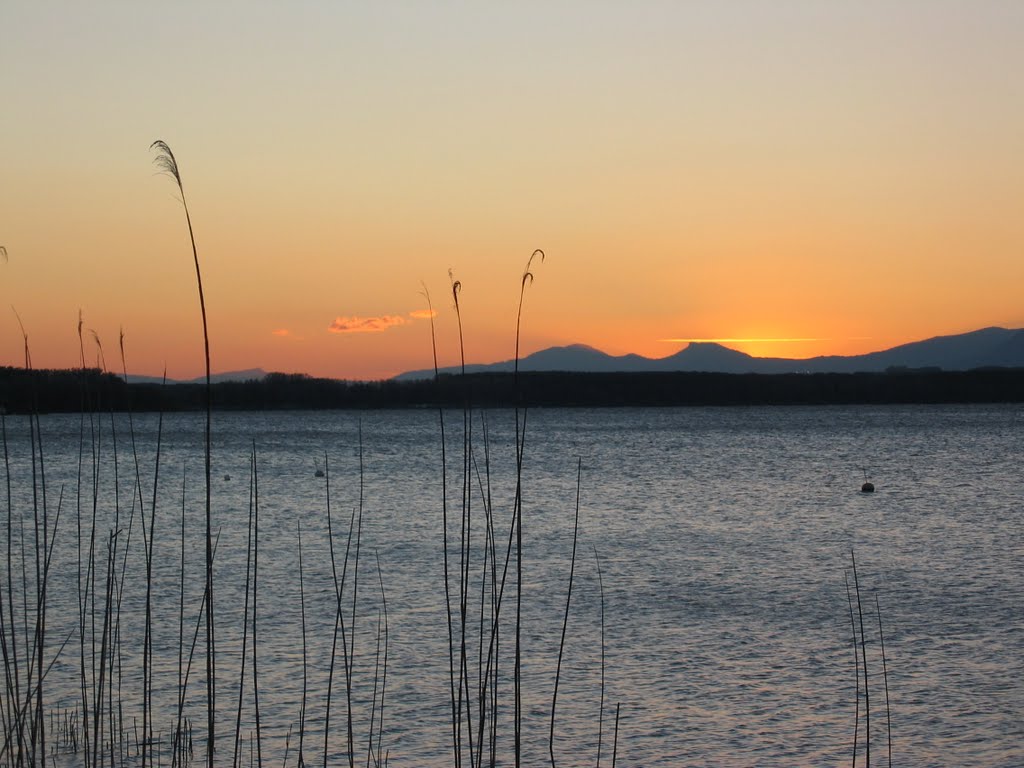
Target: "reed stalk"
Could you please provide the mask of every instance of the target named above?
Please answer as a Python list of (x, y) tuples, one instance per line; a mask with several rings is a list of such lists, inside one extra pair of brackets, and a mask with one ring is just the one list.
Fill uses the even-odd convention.
[(303, 680), (299, 727), (298, 768), (304, 768), (305, 763), (304, 756), (304, 744), (307, 698), (307, 641), (306, 618), (304, 584), (302, 546), (301, 522), (296, 520), (298, 545), (300, 601), (302, 644), (302, 676)]
[[(344, 562), (340, 579), (337, 572), (330, 501), (331, 497), (329, 463), (325, 453), (325, 475), (327, 506), (328, 536), (332, 576), (335, 592), (335, 622), (329, 668), (328, 683), (324, 728), (324, 767), (328, 766), (328, 754), (330, 713), (337, 645), (340, 630), (343, 655), (343, 664), (346, 681), (346, 693), (349, 717), (351, 717), (351, 670), (349, 656), (349, 647), (343, 609), (343, 597), (349, 556), (355, 524), (356, 511), (354, 509), (350, 522)], [(354, 746), (351, 726), (348, 730), (348, 753), (350, 768), (354, 768)]]
[[(380, 766), (381, 742), (383, 732), (384, 702), (386, 687), (388, 652), (388, 626), (386, 597), (380, 563), (379, 554), (375, 551), (377, 570), (382, 603), (383, 615), (378, 615), (377, 642), (375, 658), (374, 682), (369, 733), (366, 768), (370, 768), (371, 760), (375, 766)], [(378, 682), (380, 686), (379, 727), (377, 734), (376, 752), (374, 746), (376, 718), (378, 711), (377, 699), (378, 689)]]
[[(199, 633), (203, 625), (203, 620), (207, 613), (206, 601), (208, 593), (204, 590), (199, 609), (197, 613), (195, 629), (190, 645), (183, 679), (179, 689), (179, 700), (177, 718), (178, 726), (175, 733), (175, 739), (184, 738), (185, 733), (188, 733), (187, 753), (192, 754), (191, 722), (189, 720), (184, 730), (182, 729), (183, 717), (183, 711), (187, 688), (191, 672), (195, 649), (197, 645)], [(220, 532), (218, 531), (214, 539), (213, 554), (215, 558), (219, 540)], [(176, 741), (175, 752), (182, 745)]]
[(573, 585), (578, 536), (582, 466), (582, 460), (578, 459), (575, 512), (571, 561), (569, 579), (566, 597), (566, 604), (563, 621), (553, 689), (550, 719), (549, 742), (549, 752), (552, 768), (556, 768), (554, 749), (555, 720), (557, 697), (567, 629)]
[[(364, 465), (362, 426), (360, 420), (358, 434), (359, 484), (355, 545), (352, 599), (352, 610), (350, 624), (350, 646), (345, 656), (348, 744), (350, 768), (354, 768), (355, 748), (352, 697), (355, 656), (355, 647), (358, 583), (363, 517), (365, 472)], [(346, 555), (342, 578), (342, 591), (347, 573), (348, 550)], [(349, 542), (351, 542), (352, 528), (350, 523)]]
[(103, 712), (103, 698), (105, 678), (107, 670), (106, 658), (108, 647), (108, 637), (110, 626), (115, 573), (117, 530), (112, 530), (109, 535), (107, 547), (107, 569), (99, 666), (99, 683), (94, 692), (93, 719), (94, 723), (93, 738), (93, 763), (98, 765), (103, 738), (105, 720)]
[(604, 706), (606, 685), (606, 656), (605, 633), (605, 598), (602, 571), (598, 551), (595, 545), (594, 554), (599, 586), (600, 603), (601, 648), (600, 667), (601, 676), (597, 749), (596, 768), (600, 768), (602, 747)]
[[(100, 464), (103, 449), (102, 432), (97, 419), (90, 419), (91, 456), (92, 460), (92, 502), (90, 526), (90, 542), (87, 556), (86, 595), (89, 624), (90, 656), (89, 681), (94, 702), (96, 694), (98, 676), (97, 667), (97, 604), (98, 596), (97, 581), (99, 574), (97, 535), (98, 527)], [(95, 717), (96, 711), (92, 708), (93, 737), (94, 743), (99, 725)], [(99, 766), (96, 761), (97, 755), (94, 751), (91, 757), (93, 766)]]
[[(457, 707), (459, 754), (458, 760), (461, 765), (461, 747), (464, 707), (466, 722), (472, 723), (471, 701), (469, 685), (467, 637), (472, 524), (472, 510), (470, 492), (472, 437), (471, 403), (468, 382), (465, 375), (465, 349), (459, 297), (462, 282), (454, 280), (450, 270), (453, 298), (458, 327), (461, 373), (461, 380), (463, 387), (463, 448), (462, 493), (459, 548), (460, 552), (459, 569), (459, 667), (457, 693)], [(467, 729), (470, 766), (475, 765), (472, 727)]]
[(851, 768), (856, 768), (856, 760), (859, 737), (860, 711), (860, 664), (857, 643), (857, 633), (852, 596), (849, 583), (848, 575), (844, 570), (844, 579), (848, 601), (849, 612), (851, 625), (853, 653), (855, 664), (855, 727), (854, 732)]
[[(152, 738), (152, 568), (156, 509), (162, 439), (163, 413), (161, 408), (159, 412), (156, 441), (153, 485), (148, 528), (144, 512), (141, 517), (146, 576), (143, 651), (143, 729), (141, 749), (141, 767), (146, 768), (149, 760), (149, 749)], [(143, 492), (134, 424), (133, 412), (129, 400), (127, 410), (128, 414), (130, 439), (135, 470), (135, 484), (140, 510), (143, 504)], [(127, 386), (129, 382), (125, 351), (125, 335), (122, 329), (119, 338), (119, 344), (123, 378)], [(166, 384), (166, 369), (161, 386), (161, 393)], [(124, 560), (127, 559), (127, 546)]]
[[(10, 629), (10, 638), (9, 661), (6, 641), (4, 646), (5, 664), (5, 677), (7, 684), (10, 713), (15, 722), (14, 735), (17, 741), (19, 755), (24, 753), (23, 732), (21, 726), (20, 708), (21, 690), (19, 664), (17, 649), (17, 624), (14, 603), (13, 541), (14, 537), (12, 493), (10, 471), (10, 459), (5, 415), (0, 413), (0, 426), (3, 438), (7, 513), (7, 583), (8, 613)], [(11, 741), (11, 735), (9, 730), (5, 742), (9, 745)]]
[(173, 178), (177, 184), (186, 218), (195, 266), (203, 328), (205, 364), (205, 398), (206, 414), (205, 437), (205, 483), (206, 521), (205, 540), (206, 548), (205, 587), (208, 597), (206, 601), (206, 636), (207, 696), (207, 763), (209, 768), (214, 768), (215, 742), (216, 680), (215, 671), (215, 633), (213, 583), (213, 551), (211, 486), (211, 455), (212, 389), (208, 327), (201, 273), (193, 229), (183, 187), (180, 171), (174, 155), (169, 146), (163, 140), (157, 140), (149, 147), (156, 150), (154, 162), (160, 170)]
[(522, 409), (522, 425), (520, 421), (521, 390), (519, 384), (520, 334), (523, 301), (527, 284), (532, 284), (534, 278), (531, 268), (533, 259), (539, 255), (542, 263), (545, 257), (543, 250), (536, 249), (528, 260), (522, 276), (516, 322), (514, 368), (514, 388), (516, 392), (515, 418), (516, 424), (516, 484), (514, 506), (516, 538), (516, 580), (515, 651), (514, 674), (515, 723), (514, 730), (515, 752), (515, 767), (520, 768), (521, 762), (522, 716), (522, 688), (521, 676), (522, 654), (521, 643), (523, 570), (522, 547), (522, 471), (526, 426), (526, 408)]
[[(137, 497), (134, 488), (120, 569), (120, 580), (115, 569), (113, 580), (113, 612), (108, 663), (110, 668), (107, 678), (111, 741), (110, 747), (112, 757), (115, 749), (114, 738), (118, 738), (116, 746), (119, 752), (123, 752), (123, 712), (121, 692), (122, 679), (121, 610), (127, 563), (133, 531), (137, 498), (141, 500), (141, 493)], [(109, 413), (111, 437), (111, 449), (113, 461), (114, 501), (114, 529), (120, 536), (122, 532), (120, 519), (121, 505), (120, 499), (119, 456), (117, 446), (117, 433), (112, 404)], [(98, 336), (94, 333), (98, 349), (102, 350)], [(117, 706), (115, 710), (115, 678), (116, 676)], [(136, 479), (139, 483), (138, 467), (136, 462)]]
[(860, 637), (862, 668), (864, 683), (864, 697), (865, 705), (864, 710), (865, 732), (865, 768), (870, 768), (870, 704), (868, 678), (868, 669), (866, 653), (866, 640), (858, 575), (853, 551), (851, 549), (851, 563), (854, 580), (854, 585), (860, 629)]
[[(488, 672), (490, 658), (485, 669), (484, 679), (486, 683), (491, 676), (491, 730), (489, 742), (490, 761), (492, 766), (496, 763), (497, 741), (498, 677), (497, 656), (500, 652), (497, 635), (497, 612), (498, 596), (497, 573), (497, 556), (490, 469), (490, 443), (486, 417), (482, 416), (482, 428), (484, 448), (484, 463), (486, 483), (484, 502), (486, 518), (487, 542), (486, 552), (489, 554), (491, 567), (490, 578), (491, 593), (490, 598), (490, 624), (494, 628), (495, 642), (495, 661), (493, 673)], [(481, 695), (481, 705), (486, 700), (486, 696)], [(483, 705), (482, 708), (481, 723), (483, 723)], [(482, 751), (482, 728), (481, 730), (481, 753)], [(481, 646), (484, 641), (481, 636)], [(482, 768), (482, 756), (480, 763)]]
[[(38, 693), (34, 698), (35, 704), (30, 733), (30, 764), (35, 762), (37, 752), (45, 760), (45, 733), (43, 717), (43, 697), (42, 686), (45, 640), (45, 612), (46, 587), (42, 572), (48, 526), (46, 519), (45, 479), (42, 464), (41, 436), (38, 429), (38, 409), (34, 406), (29, 416), (32, 483), (32, 497), (34, 532), (34, 560), (36, 575), (35, 583), (36, 601), (31, 661), (27, 676), (27, 683), (31, 689), (33, 669), (37, 674)], [(31, 371), (31, 365), (26, 334), (26, 368)], [(42, 542), (40, 538), (40, 504), (42, 508)]]
[(884, 639), (879, 602), (878, 597), (876, 592), (875, 596), (876, 612), (876, 616), (878, 620), (881, 657), (883, 668), (883, 677), (886, 707), (887, 749), (888, 755), (887, 768), (891, 768), (892, 762), (891, 723), (891, 715), (889, 695), (887, 665), (885, 650)]
[[(485, 528), (484, 557), (481, 574), (479, 609), (479, 628), (477, 669), (478, 705), (477, 766), (482, 767), (483, 760), (485, 728), (488, 722), (488, 704), (492, 705), (490, 711), (491, 728), (487, 738), (492, 764), (496, 758), (495, 731), (497, 704), (497, 683), (496, 666), (493, 682), (491, 671), (491, 655), (484, 656), (485, 644), (489, 646), (495, 634), (495, 606), (497, 602), (496, 567), (496, 557), (491, 490), (489, 442), (486, 416), (481, 413), (481, 431), (483, 436), (484, 470), (483, 475), (473, 451), (473, 468), (476, 475), (485, 516)], [(491, 616), (486, 616), (489, 607)]]
[[(123, 649), (121, 641), (121, 612), (128, 557), (133, 533), (136, 510), (140, 510), (144, 555), (148, 553), (148, 548), (141, 475), (136, 444), (133, 415), (129, 398), (127, 405), (130, 443), (134, 465), (134, 482), (131, 508), (121, 567), (121, 576), (116, 589), (116, 606), (112, 664), (116, 656), (117, 676), (117, 727), (119, 755), (123, 764), (125, 753), (123, 735), (125, 731), (122, 690), (123, 678)], [(127, 385), (127, 377), (124, 342), (124, 333), (122, 328), (119, 337), (119, 344), (123, 376)], [(147, 691), (146, 683), (147, 679), (144, 636), (143, 690), (144, 710)], [(113, 408), (110, 412), (111, 434), (116, 436), (116, 431)], [(115, 480), (115, 500), (119, 493), (118, 484)], [(144, 713), (144, 734), (143, 741), (145, 741), (145, 710)], [(112, 688), (114, 678), (113, 673), (110, 679)], [(117, 464), (115, 450), (115, 478)]]
[[(440, 437), (441, 461), (442, 526), (443, 548), (443, 570), (447, 624), (449, 659), (449, 697), (451, 708), (451, 716), (453, 761), (456, 768), (461, 765), (461, 751), (459, 743), (459, 735), (454, 665), (454, 639), (452, 627), (450, 577), (448, 542), (448, 511), (446, 438), (443, 402), (439, 396), (438, 414)], [(423, 289), (421, 293), (427, 302), (430, 319), (431, 343), (435, 385), (440, 395), (440, 381), (434, 315), (429, 290), (422, 284)], [(462, 286), (452, 279), (452, 271), (448, 270), (452, 285), (452, 291), (455, 295)]]
[[(96, 756), (90, 748), (90, 742), (95, 740), (96, 721), (89, 719), (93, 713), (89, 699), (91, 687), (94, 700), (97, 681), (96, 658), (97, 574), (97, 521), (99, 500), (100, 463), (103, 449), (102, 432), (96, 415), (100, 409), (100, 398), (98, 394), (91, 404), (87, 384), (83, 384), (83, 399), (88, 405), (91, 505), (89, 529), (89, 542), (85, 560), (85, 579), (82, 578), (81, 541), (81, 511), (78, 512), (78, 579), (80, 622), (80, 669), (82, 732), (86, 768), (91, 768)], [(84, 353), (83, 317), (80, 310), (77, 329), (83, 380), (88, 380)], [(84, 452), (84, 417), (80, 424), (79, 477), (81, 482), (81, 468)], [(86, 636), (90, 653), (86, 654)], [(94, 737), (90, 740), (90, 723)]]
[[(85, 415), (89, 410), (88, 381), (84, 356), (83, 323), (83, 316), (80, 308), (77, 329), (80, 350), (80, 400), (79, 443), (76, 480), (76, 554), (77, 562), (76, 577), (77, 599), (79, 614), (79, 662), (83, 744), (89, 744), (85, 646), (86, 624), (85, 618), (86, 596), (83, 592), (82, 531), (82, 501), (83, 461), (85, 453)], [(90, 750), (84, 749), (85, 767), (89, 768)]]
[[(146, 592), (144, 658), (144, 679), (145, 691), (144, 696), (143, 759), (142, 763), (145, 768), (146, 760), (153, 737), (152, 712), (153, 643), (152, 630), (152, 579), (153, 547), (155, 539), (155, 527), (162, 439), (163, 411), (161, 407), (158, 418), (156, 454), (154, 466), (153, 490), (146, 556)], [(161, 384), (161, 393), (166, 385), (166, 369)]]
[(185, 591), (186, 521), (186, 509), (185, 494), (187, 479), (187, 468), (183, 461), (181, 495), (180, 559), (179, 619), (177, 673), (177, 690), (178, 694), (177, 709), (177, 715), (172, 743), (171, 768), (177, 768), (181, 750), (180, 745), (185, 692), (184, 683), (184, 625)]
[[(450, 558), (448, 540), (448, 513), (445, 444), (445, 440), (442, 414), (442, 463), (445, 468), (443, 478), (444, 489), (442, 503), (443, 562), (449, 648), (449, 673), (452, 714), (454, 768), (461, 768), (462, 749), (461, 742), (461, 699), (462, 683), (461, 672), (456, 684), (455, 659), (455, 639), (452, 621), (452, 604), (450, 580)], [(462, 282), (454, 280), (451, 269), (449, 272), (452, 296), (457, 315), (459, 314), (458, 296)], [(436, 350), (435, 352), (435, 378), (437, 375)]]
[(250, 457), (249, 508), (247, 531), (246, 548), (245, 594), (244, 601), (242, 646), (240, 660), (240, 670), (234, 741), (233, 768), (239, 768), (241, 740), (241, 726), (245, 681), (249, 619), (249, 608), (252, 561), (252, 549), (254, 506), (255, 442)]
[(259, 548), (259, 485), (258, 466), (256, 446), (254, 440), (252, 456), (254, 501), (253, 552), (253, 575), (252, 590), (253, 594), (252, 615), (252, 647), (253, 691), (256, 733), (257, 765), (262, 768), (262, 747), (261, 722), (259, 700), (259, 671), (257, 653), (257, 612)]
[[(61, 515), (63, 507), (63, 498), (64, 490), (62, 486), (60, 491), (55, 518), (51, 535), (49, 537), (49, 542), (44, 551), (43, 585), (44, 603), (43, 613), (45, 619), (45, 599), (54, 549)], [(44, 671), (41, 666), (38, 680), (39, 700), (41, 700), (43, 682), (49, 670), (60, 656), (73, 634), (69, 634)], [(42, 755), (46, 755), (45, 742), (41, 746)], [(45, 730), (40, 728), (41, 734), (45, 734)], [(42, 646), (39, 653), (42, 659)]]
[[(326, 506), (329, 550), (332, 576), (336, 599), (334, 628), (328, 674), (324, 721), (324, 731), (323, 762), (324, 768), (328, 768), (330, 721), (334, 672), (336, 659), (337, 640), (340, 624), (343, 630), (343, 616), (341, 608), (341, 593), (337, 574), (331, 508), (330, 477), (329, 459), (325, 453), (324, 465), (326, 492)], [(347, 642), (343, 642), (343, 646), (347, 653)]]
[[(14, 639), (14, 617), (5, 610), (2, 587), (0, 587), (0, 650), (3, 656), (5, 689), (4, 687), (3, 714), (4, 750), (9, 749), (15, 732), (14, 724), (16, 718), (18, 696), (13, 681), (11, 652), (8, 644), (8, 614), (10, 617), (12, 643)], [(8, 509), (8, 554), (7, 567), (8, 589), (11, 590), (11, 541), (10, 543), (12, 496), (5, 414), (0, 413), (0, 428), (4, 450), (6, 497)], [(13, 611), (13, 599), (8, 604), (10, 611)]]
[(380, 669), (382, 633), (383, 633), (382, 616), (378, 610), (377, 621), (376, 644), (374, 659), (374, 684), (372, 694), (368, 743), (366, 757), (366, 768), (370, 768), (371, 762), (375, 757), (374, 747), (377, 707), (376, 709)]
[(613, 745), (612, 768), (615, 768), (616, 764), (620, 716), (620, 710), (621, 704), (617, 702), (616, 709), (616, 713), (614, 727)]

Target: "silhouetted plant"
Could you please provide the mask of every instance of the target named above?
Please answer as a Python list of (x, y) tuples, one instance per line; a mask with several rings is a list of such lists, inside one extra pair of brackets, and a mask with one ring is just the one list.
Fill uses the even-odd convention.
[(251, 573), (253, 562), (253, 527), (255, 503), (255, 459), (256, 451), (254, 442), (250, 459), (249, 500), (249, 508), (246, 544), (245, 594), (244, 600), (242, 644), (240, 658), (240, 669), (234, 742), (233, 767), (236, 768), (240, 765), (241, 725), (244, 693), (249, 621), (250, 590), (252, 584)]
[[(864, 705), (863, 714), (864, 726), (863, 747), (865, 768), (870, 768), (871, 760), (870, 696), (867, 654), (867, 638), (864, 622), (864, 610), (860, 591), (858, 571), (854, 554), (851, 549), (851, 568), (854, 589), (851, 595), (848, 577), (844, 574), (851, 620), (852, 638), (855, 660), (855, 678), (858, 682), (856, 692), (855, 726), (852, 763), (855, 768), (859, 741), (859, 726), (861, 718), (859, 702), (861, 695), (859, 680), (863, 678), (863, 693)], [(878, 624), (879, 641), (886, 706), (886, 720), (888, 759), (887, 766), (892, 764), (891, 719), (888, 684), (888, 675), (880, 608), (877, 592), (875, 598), (876, 617)]]
[(207, 761), (209, 767), (213, 768), (215, 745), (215, 634), (213, 580), (213, 546), (211, 500), (211, 441), (212, 399), (209, 339), (205, 301), (201, 273), (195, 239), (180, 172), (175, 156), (165, 141), (157, 140), (149, 147), (157, 152), (153, 162), (161, 171), (172, 177), (177, 184), (186, 218), (194, 261), (203, 327), (206, 388), (205, 471), (206, 513), (206, 576), (205, 589), (207, 593), (206, 603), (207, 717), (208, 730), (207, 735), (208, 748)]
[(304, 580), (302, 546), (301, 521), (296, 521), (298, 546), (301, 627), (302, 641), (302, 694), (300, 707), (298, 761), (299, 768), (303, 768), (305, 763), (304, 756), (304, 747), (306, 716), (307, 698), (307, 636)]
[(888, 768), (891, 768), (892, 762), (891, 719), (888, 680), (887, 663), (885, 651), (884, 636), (882, 626), (881, 614), (877, 592), (875, 596), (876, 616), (878, 620), (879, 630), (880, 651), (883, 668), (883, 678), (886, 708), (887, 744), (888, 759), (887, 764)]
[(516, 485), (514, 507), (516, 538), (516, 574), (517, 584), (515, 630), (515, 667), (514, 674), (515, 696), (515, 766), (519, 768), (521, 755), (522, 701), (521, 678), (521, 627), (523, 574), (522, 569), (522, 466), (526, 426), (526, 408), (522, 413), (522, 422), (520, 422), (520, 407), (521, 393), (519, 385), (520, 333), (522, 310), (526, 286), (532, 283), (534, 278), (531, 268), (533, 260), (538, 254), (544, 261), (544, 252), (537, 248), (529, 258), (522, 274), (516, 322), (514, 368), (514, 387), (516, 391), (515, 423), (516, 433)]
[(572, 594), (579, 526), (580, 495), (582, 476), (582, 459), (578, 459), (575, 513), (574, 520), (572, 549), (569, 580), (566, 595), (566, 604), (560, 641), (553, 689), (550, 719), (549, 744), (549, 752), (552, 768), (555, 768), (554, 743), (556, 703), (569, 616), (569, 612)]

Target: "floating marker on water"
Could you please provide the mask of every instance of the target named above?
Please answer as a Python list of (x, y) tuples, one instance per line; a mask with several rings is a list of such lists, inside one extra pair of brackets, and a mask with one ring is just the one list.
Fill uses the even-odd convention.
[(875, 489), (873, 484), (869, 481), (867, 476), (866, 469), (862, 469), (864, 476), (864, 483), (862, 484), (861, 491), (863, 493), (872, 493)]

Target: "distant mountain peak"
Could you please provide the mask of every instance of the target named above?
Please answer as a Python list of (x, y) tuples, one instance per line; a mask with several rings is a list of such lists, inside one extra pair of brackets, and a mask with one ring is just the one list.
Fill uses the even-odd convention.
[(668, 357), (674, 357), (683, 354), (708, 353), (736, 355), (747, 357), (751, 357), (750, 355), (726, 346), (718, 342), (702, 341), (689, 342), (689, 343), (675, 354)]
[[(568, 345), (552, 347), (541, 351), (547, 351), (559, 349), (564, 350), (584, 351), (593, 352), (601, 352), (594, 347), (583, 343), (573, 343)], [(602, 351), (601, 354), (605, 354)]]

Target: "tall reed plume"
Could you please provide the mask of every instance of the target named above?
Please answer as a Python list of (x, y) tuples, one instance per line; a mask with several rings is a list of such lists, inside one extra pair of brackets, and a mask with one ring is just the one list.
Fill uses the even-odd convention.
[(172, 151), (165, 141), (157, 140), (149, 148), (156, 151), (154, 163), (160, 171), (170, 176), (177, 184), (186, 218), (194, 261), (203, 327), (205, 366), (205, 397), (206, 415), (205, 438), (205, 548), (206, 552), (205, 573), (207, 697), (207, 760), (209, 768), (214, 768), (216, 695), (215, 686), (215, 635), (213, 581), (213, 543), (211, 501), (211, 442), (212, 396), (209, 337), (204, 293), (195, 237), (178, 164)]
[(545, 254), (541, 249), (535, 249), (529, 258), (522, 274), (516, 320), (514, 369), (514, 386), (516, 393), (515, 417), (516, 425), (516, 483), (514, 507), (516, 538), (516, 571), (517, 589), (516, 594), (514, 682), (515, 690), (515, 762), (516, 768), (521, 765), (522, 713), (521, 667), (521, 629), (523, 570), (522, 572), (522, 471), (525, 442), (527, 411), (524, 405), (522, 409), (522, 419), (520, 423), (521, 395), (519, 380), (520, 336), (522, 309), (527, 285), (532, 284), (534, 276), (531, 270), (534, 258), (538, 257), (544, 262)]

